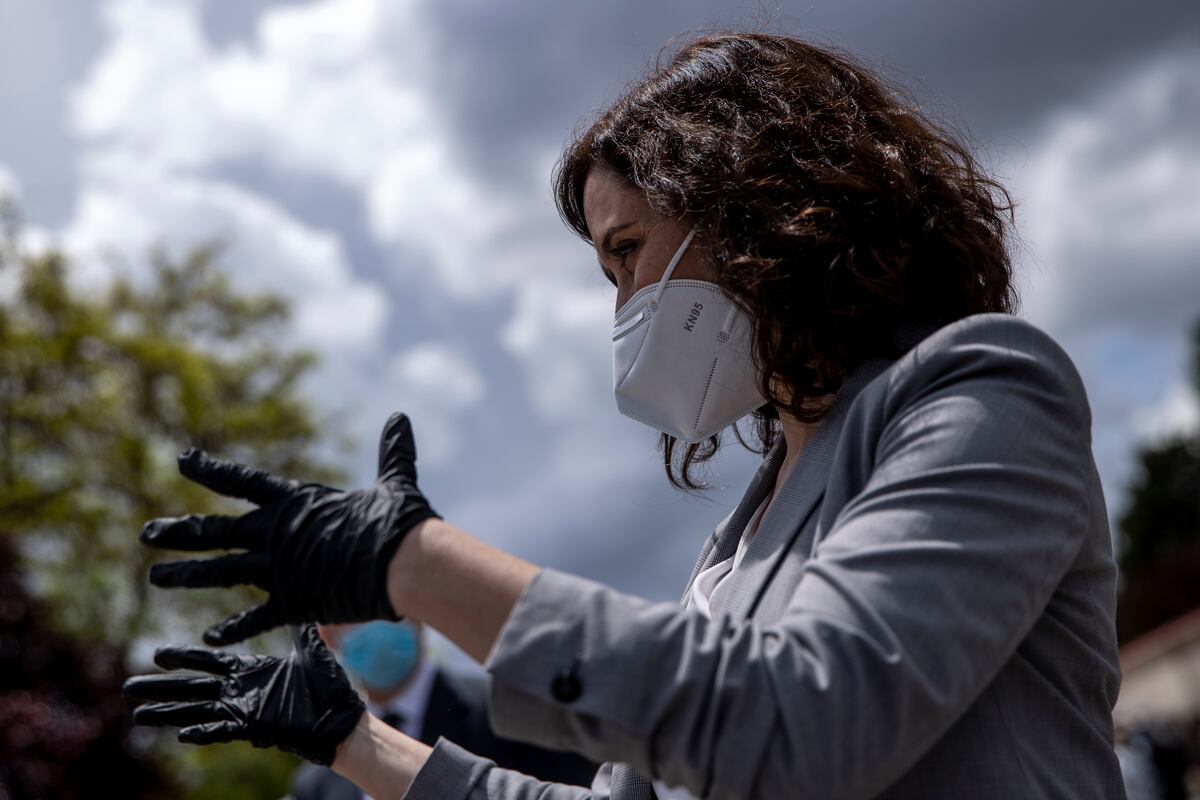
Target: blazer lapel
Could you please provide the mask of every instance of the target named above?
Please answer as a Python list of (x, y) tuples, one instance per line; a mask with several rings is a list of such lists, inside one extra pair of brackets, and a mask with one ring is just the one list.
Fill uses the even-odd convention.
[(758, 468), (740, 502), (706, 541), (698, 558), (681, 599), (681, 605), (687, 605), (687, 599), (696, 577), (703, 569), (732, 555), (743, 530), (751, 517), (773, 485), (786, 445), (781, 436), (774, 444)]
[[(887, 359), (874, 359), (862, 364), (847, 376), (830, 409), (806, 444), (801, 455), (766, 509), (737, 569), (722, 580), (730, 583), (718, 595), (714, 610), (731, 614), (736, 619), (743, 619), (749, 616), (783, 556), (790, 548), (824, 493), (830, 466), (836, 453), (848, 409), (862, 388), (893, 362)], [(766, 494), (776, 476), (784, 452), (784, 443), (781, 436), (737, 509), (742, 514), (736, 533), (728, 529), (719, 546), (723, 552), (709, 559), (713, 563), (733, 555), (746, 523)]]
[(708, 558), (712, 551), (715, 542), (719, 540), (721, 534), (728, 523), (731, 515), (728, 516), (718, 525), (714, 532), (706, 539), (698, 556), (679, 603), (683, 606), (687, 606), (687, 599), (697, 575), (706, 567)]

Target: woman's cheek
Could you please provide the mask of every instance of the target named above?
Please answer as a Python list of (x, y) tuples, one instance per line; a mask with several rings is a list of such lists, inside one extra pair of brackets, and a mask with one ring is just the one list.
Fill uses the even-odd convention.
[(665, 263), (659, 264), (656, 270), (654, 259), (638, 259), (642, 265), (640, 270), (636, 264), (632, 267), (633, 273), (636, 277), (631, 294), (635, 293), (645, 287), (655, 283), (660, 279), (665, 268)]

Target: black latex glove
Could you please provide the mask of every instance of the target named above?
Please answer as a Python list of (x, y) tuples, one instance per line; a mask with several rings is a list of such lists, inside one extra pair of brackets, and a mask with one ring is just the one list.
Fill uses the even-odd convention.
[(203, 635), (210, 646), (237, 642), (282, 624), (310, 622), (339, 623), (398, 618), (388, 599), (386, 580), (388, 564), (404, 536), (417, 524), (437, 515), (416, 486), (415, 445), (408, 417), (397, 413), (388, 420), (380, 440), (378, 482), (367, 490), (342, 491), (319, 484), (284, 480), (254, 468), (212, 458), (195, 448), (179, 455), (181, 474), (223, 495), (247, 499), (261, 507), (239, 517), (192, 515), (180, 518), (159, 518), (146, 523), (140, 541), (152, 546), (181, 550), (243, 549), (249, 552), (208, 559), (159, 563), (150, 568), (150, 583), (162, 587), (223, 587), (249, 583), (270, 592), (268, 600), (211, 627)]
[(297, 627), (293, 637), (293, 652), (286, 658), (228, 653), (200, 648), (171, 645), (156, 650), (155, 664), (167, 670), (190, 669), (221, 677), (204, 677), (163, 674), (135, 676), (125, 681), (123, 695), (133, 701), (153, 701), (134, 709), (133, 720), (136, 724), (179, 727), (178, 740), (198, 745), (246, 739), (256, 747), (276, 747), (325, 766), (333, 762), (337, 746), (351, 733), (366, 707), (335, 658), (321, 640), (314, 624)]

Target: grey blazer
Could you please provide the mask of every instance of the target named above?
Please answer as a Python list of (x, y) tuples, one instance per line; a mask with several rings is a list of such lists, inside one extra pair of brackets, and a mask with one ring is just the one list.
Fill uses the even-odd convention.
[[(547, 783), (497, 767), (442, 738), (417, 775), (406, 797), (514, 800), (650, 800), (652, 776), (701, 798), (1022, 798), (1124, 798), (1113, 746), (1111, 712), (1120, 682), (1114, 628), (1115, 571), (1105, 507), (1091, 451), (1091, 419), (1083, 385), (1067, 355), (1041, 330), (1008, 315), (978, 315), (938, 329), (895, 361), (866, 362), (852, 373), (770, 505), (710, 620), (691, 607), (651, 602), (548, 568), (540, 570), (516, 603), (484, 665), (493, 676), (488, 701), (496, 733), (582, 754), (603, 764), (589, 788)], [(739, 504), (706, 541), (693, 573), (733, 553), (748, 518), (774, 484), (783, 452), (782, 440), (770, 451)]]

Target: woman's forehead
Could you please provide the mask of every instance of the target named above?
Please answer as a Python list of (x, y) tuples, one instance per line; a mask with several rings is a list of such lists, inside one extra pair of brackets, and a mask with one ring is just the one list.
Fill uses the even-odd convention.
[(605, 229), (615, 224), (653, 218), (654, 214), (644, 195), (609, 168), (598, 166), (590, 169), (584, 184), (583, 197), (584, 214), (590, 234), (594, 237), (600, 237)]

